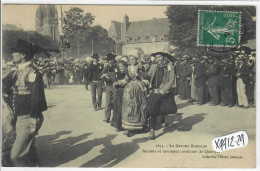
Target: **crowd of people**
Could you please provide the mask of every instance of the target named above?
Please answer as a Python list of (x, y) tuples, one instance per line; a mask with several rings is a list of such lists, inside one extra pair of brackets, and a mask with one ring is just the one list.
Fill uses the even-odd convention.
[[(198, 105), (202, 105), (209, 102), (210, 105), (219, 105), (231, 107), (236, 106), (244, 108), (255, 107), (255, 99), (254, 94), (255, 88), (255, 50), (253, 50), (248, 54), (244, 51), (237, 50), (233, 54), (223, 55), (214, 55), (201, 54), (175, 56), (176, 60), (173, 65), (176, 71), (176, 88), (175, 93), (180, 99), (189, 101), (190, 102), (197, 102)], [(74, 59), (67, 60), (63, 63), (58, 63), (48, 60), (34, 62), (36, 66), (43, 75), (44, 83), (45, 87), (50, 87), (50, 85), (82, 84), (85, 84), (87, 91), (92, 78), (88, 75), (94, 59), (97, 59), (101, 72), (109, 59), (102, 58), (96, 54), (91, 57), (87, 57), (84, 63)], [(141, 75), (145, 78), (145, 74), (153, 63), (154, 61), (154, 57), (150, 56), (142, 57), (141, 61), (142, 69)], [(97, 90), (98, 94), (98, 104), (102, 92), (107, 88), (112, 90), (105, 93), (111, 94), (113, 88), (112, 83), (107, 83), (103, 78)], [(121, 56), (114, 56), (109, 65), (113, 65), (118, 68), (117, 63)], [(127, 56), (124, 56), (126, 63), (129, 63)], [(109, 111), (106, 116), (110, 116)], [(106, 88), (103, 87), (106, 82)], [(237, 86), (237, 81), (239, 82)], [(99, 104), (98, 107), (101, 108)]]
[(157, 120), (157, 117), (161, 115), (164, 116), (171, 113), (173, 114), (177, 112), (177, 107), (174, 98), (174, 91), (176, 87), (176, 72), (173, 64), (175, 61), (174, 57), (166, 53), (160, 52), (151, 54), (155, 60), (151, 60), (148, 58), (141, 58), (141, 54), (138, 49), (134, 49), (129, 56), (117, 56), (111, 53), (107, 54), (107, 57), (102, 59), (102, 64), (99, 62), (100, 58), (97, 54), (93, 56), (84, 74), (86, 82), (90, 84), (91, 90), (93, 107), (95, 111), (102, 109), (102, 85), (104, 82), (105, 86), (106, 98), (104, 122), (109, 123), (115, 127), (116, 131), (126, 130), (125, 134), (132, 137), (137, 130), (143, 130), (146, 125), (151, 125), (151, 129), (149, 138), (154, 139)]
[(64, 60), (64, 62), (55, 62), (54, 60), (46, 59), (42, 61), (36, 60), (34, 63), (37, 69), (42, 73), (44, 82), (44, 86), (50, 88), (51, 85), (59, 85), (78, 84), (82, 84), (84, 66), (82, 65), (80, 60), (77, 60), (72, 58), (68, 60)]
[[(236, 106), (245, 109), (250, 107), (255, 108), (255, 83), (256, 79), (255, 50), (251, 50), (248, 54), (243, 50), (237, 50), (232, 53), (217, 55), (197, 54), (176, 56), (161, 52), (154, 53), (146, 57), (142, 57), (137, 53), (133, 53), (126, 56), (117, 56), (112, 54), (108, 54), (103, 65), (99, 63), (99, 58), (96, 54), (89, 63), (85, 73), (85, 78), (91, 87), (92, 99), (94, 110), (96, 111), (101, 109), (102, 95), (102, 84), (106, 84), (106, 96), (105, 115), (104, 122), (111, 123), (116, 129), (116, 131), (127, 130), (127, 135), (132, 136), (136, 129), (143, 129), (148, 124), (151, 128), (150, 138), (155, 139), (155, 119), (150, 117), (153, 115), (157, 116), (161, 115), (163, 124), (165, 114), (176, 113), (177, 109), (174, 100), (176, 94), (180, 100), (187, 100), (187, 103), (192, 103), (202, 105), (208, 103), (212, 106), (220, 105), (230, 107)], [(162, 92), (162, 87), (166, 85), (171, 87)], [(166, 74), (162, 68), (171, 72)], [(160, 61), (161, 55), (165, 60)], [(163, 78), (164, 74), (167, 75), (167, 79)], [(158, 104), (163, 107), (159, 110)], [(111, 111), (113, 111), (113, 117), (111, 117)], [(164, 109), (169, 112), (163, 112)]]
[(228, 54), (221, 55), (199, 54), (188, 55), (186, 54), (181, 55), (158, 52), (143, 57), (139, 49), (134, 49), (126, 56), (119, 56), (109, 52), (105, 57), (101, 58), (98, 54), (86, 58), (85, 63), (72, 59), (60, 64), (49, 60), (39, 61), (34, 61), (34, 50), (36, 45), (22, 40), (18, 40), (16, 46), (12, 49), (13, 55), (13, 61), (9, 63), (3, 62), (2, 92), (3, 112), (3, 149), (2, 157), (4, 162), (3, 166), (38, 166), (37, 155), (34, 144), (36, 136), (43, 122), (43, 117), (42, 112), (48, 109), (44, 93), (44, 89), (52, 84), (85, 84), (86, 90), (90, 86), (93, 107), (94, 111), (102, 110), (102, 92), (105, 91), (106, 99), (104, 114), (104, 122), (109, 123), (114, 127), (117, 132), (125, 130), (125, 134), (129, 137), (134, 135), (137, 131), (141, 131), (148, 127), (150, 133), (148, 138), (155, 139), (155, 134), (157, 122), (157, 117), (161, 117), (161, 123), (165, 122), (166, 114), (177, 114), (177, 106), (175, 102), (176, 94), (180, 100), (187, 100), (187, 103), (196, 103), (201, 106), (207, 103), (213, 106), (219, 105), (231, 107), (236, 106), (246, 109), (250, 107), (255, 107), (255, 84), (256, 78), (255, 49), (248, 52), (242, 50), (238, 50)]
[(209, 104), (213, 106), (218, 105), (226, 106), (230, 107), (237, 106), (245, 109), (251, 107), (255, 107), (255, 83), (256, 79), (255, 60), (255, 51), (253, 50), (248, 54), (242, 50), (241, 51), (237, 50), (233, 54), (223, 55), (215, 55), (215, 56), (203, 54), (199, 56), (195, 55), (189, 57), (185, 55), (177, 62), (176, 67), (177, 72), (178, 92), (180, 99), (185, 100), (192, 102), (197, 101), (197, 105), (202, 105), (209, 102)]

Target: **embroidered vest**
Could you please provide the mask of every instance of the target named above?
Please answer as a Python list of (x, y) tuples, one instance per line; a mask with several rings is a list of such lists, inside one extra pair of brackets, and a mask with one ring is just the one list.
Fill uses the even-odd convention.
[(15, 85), (17, 92), (18, 95), (26, 95), (30, 94), (29, 83), (30, 79), (29, 81), (29, 74), (34, 74), (35, 70), (34, 68), (29, 65), (27, 66), (21, 70), (18, 70), (17, 73), (17, 79)]

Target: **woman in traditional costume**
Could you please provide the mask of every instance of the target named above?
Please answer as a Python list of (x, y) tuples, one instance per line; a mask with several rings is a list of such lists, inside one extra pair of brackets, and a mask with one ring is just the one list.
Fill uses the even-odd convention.
[(129, 82), (126, 86), (123, 93), (122, 115), (122, 127), (127, 130), (127, 136), (132, 136), (135, 130), (142, 130), (145, 123), (145, 115), (146, 101), (147, 89), (145, 85), (140, 76), (140, 64), (139, 66), (138, 61), (140, 58), (140, 54), (139, 52), (136, 48), (129, 57), (129, 60), (130, 64), (128, 67), (128, 72)]
[(126, 61), (119, 60), (118, 62), (118, 66), (119, 70), (116, 74), (116, 80), (113, 84), (114, 89), (115, 87), (114, 104), (113, 115), (111, 123), (111, 125), (115, 127), (117, 132), (121, 131), (122, 129), (122, 107), (123, 95), (124, 89), (127, 83), (128, 83), (127, 80), (125, 80), (127, 72), (127, 68), (128, 64)]

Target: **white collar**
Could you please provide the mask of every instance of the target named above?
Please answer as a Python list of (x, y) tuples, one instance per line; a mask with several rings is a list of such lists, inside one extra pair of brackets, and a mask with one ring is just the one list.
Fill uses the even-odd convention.
[(27, 61), (27, 62), (19, 64), (18, 66), (18, 70), (22, 70), (23, 69), (32, 63), (31, 61)]

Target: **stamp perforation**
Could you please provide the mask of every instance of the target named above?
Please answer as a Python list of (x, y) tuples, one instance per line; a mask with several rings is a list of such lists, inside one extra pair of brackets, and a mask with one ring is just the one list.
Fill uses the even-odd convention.
[[(242, 12), (240, 11), (228, 11), (212, 10), (198, 10), (198, 15), (197, 32), (197, 46), (204, 47), (240, 47), (241, 39), (241, 18)], [(200, 31), (201, 31), (200, 27), (201, 17), (201, 12), (217, 13), (221, 13), (223, 14), (228, 13), (232, 14), (236, 13), (234, 14), (239, 14), (238, 19), (238, 28), (239, 26), (237, 33), (238, 31), (238, 37), (237, 35), (238, 43), (236, 44), (232, 45), (228, 45), (226, 44), (222, 45), (216, 44), (218, 45), (211, 44), (201, 43), (201, 39), (203, 39), (200, 37), (204, 35), (201, 35)]]

